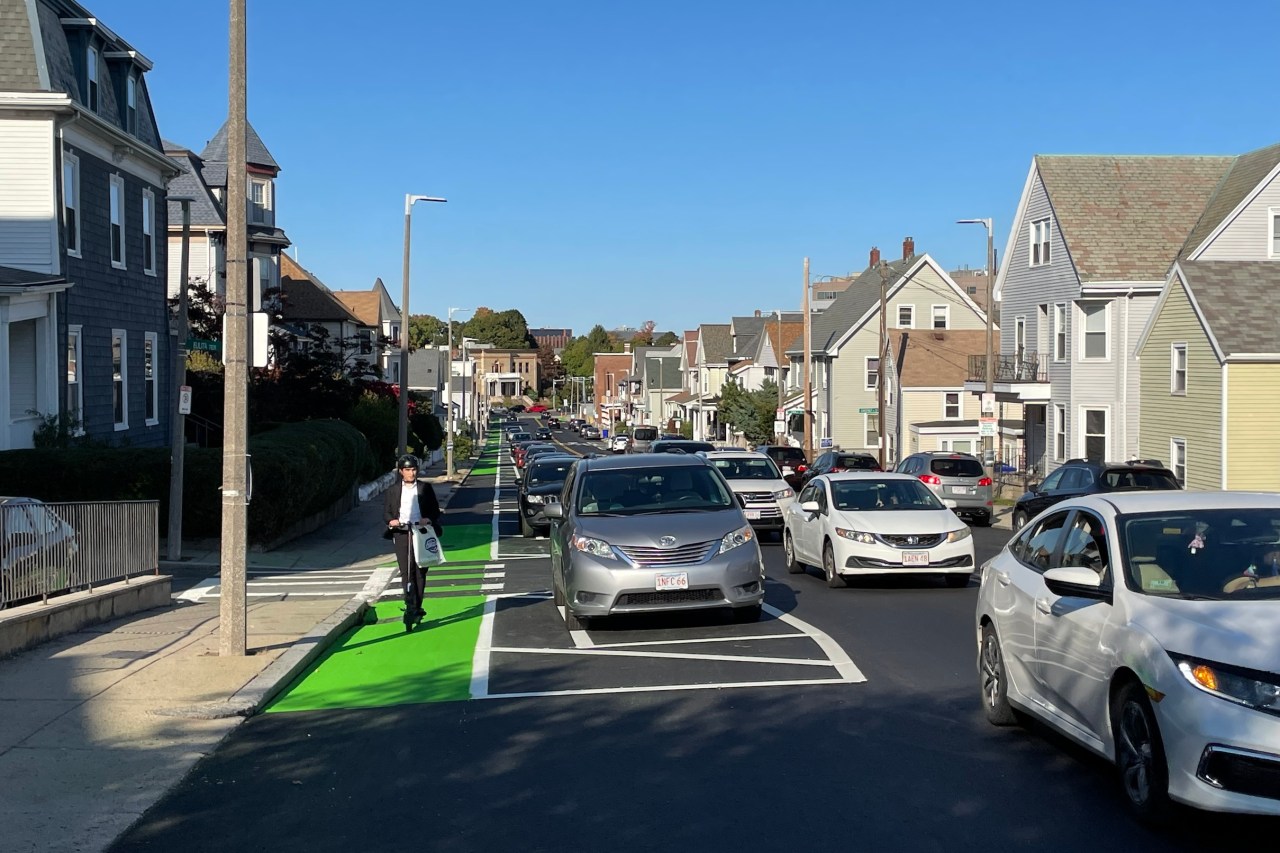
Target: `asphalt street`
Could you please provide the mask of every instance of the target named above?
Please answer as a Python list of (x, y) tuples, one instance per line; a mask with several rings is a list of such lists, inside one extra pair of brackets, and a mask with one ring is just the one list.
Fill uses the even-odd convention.
[[(467, 547), (462, 565), (500, 576), (501, 589), (462, 589), (475, 599), (437, 599), (421, 632), (405, 636), (394, 626), (374, 626), (349, 641), (294, 687), (275, 711), (249, 720), (111, 849), (118, 850), (314, 850), (341, 846), (402, 850), (1005, 850), (1237, 850), (1244, 838), (1274, 837), (1276, 822), (1187, 813), (1171, 829), (1150, 833), (1126, 815), (1108, 765), (1040, 727), (997, 729), (986, 723), (979, 707), (973, 620), (977, 585), (952, 590), (933, 578), (876, 579), (829, 590), (820, 574), (787, 575), (778, 544), (763, 545), (768, 581), (765, 618), (740, 626), (715, 613), (620, 619), (572, 637), (549, 597), (547, 541), (521, 538), (516, 524), (512, 473), (503, 453), (493, 469), (479, 469), (453, 497), (445, 527), (498, 533), (498, 539)], [(977, 528), (974, 536), (980, 562), (998, 552), (1008, 532)], [(572, 450), (604, 450), (564, 432), (559, 436)], [(396, 668), (380, 668), (376, 655), (396, 656)]]

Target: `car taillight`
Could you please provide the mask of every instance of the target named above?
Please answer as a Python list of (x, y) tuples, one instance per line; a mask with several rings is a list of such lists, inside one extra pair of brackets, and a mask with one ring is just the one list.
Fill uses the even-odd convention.
[(978, 482), (977, 485), (981, 487), (989, 487), (993, 484), (991, 478), (983, 476)]
[(807, 466), (803, 464), (800, 464), (795, 467), (795, 473), (803, 473), (807, 470)]
[(936, 475), (926, 473), (919, 476), (919, 478), (923, 483), (931, 485), (941, 485), (942, 482), (940, 477)]

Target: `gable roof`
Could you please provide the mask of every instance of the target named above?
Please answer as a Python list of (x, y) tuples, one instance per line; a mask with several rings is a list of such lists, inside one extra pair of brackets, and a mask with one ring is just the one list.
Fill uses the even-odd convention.
[[(891, 351), (896, 357), (900, 385), (904, 390), (914, 387), (962, 387), (968, 376), (968, 356), (986, 353), (986, 329), (933, 331), (915, 329), (890, 331)], [(941, 341), (936, 337), (942, 335)]]
[(1280, 163), (1280, 143), (1239, 155), (1222, 177), (1198, 222), (1188, 236), (1179, 254), (1179, 258), (1190, 258), (1214, 233)]
[(182, 205), (171, 198), (184, 196), (191, 198), (191, 226), (196, 227), (225, 227), (226, 221), (224, 208), (213, 196), (200, 175), (202, 164), (194, 154), (180, 145), (166, 141), (164, 145), (165, 154), (177, 163), (182, 171), (168, 185), (168, 225), (170, 229), (180, 229), (182, 224)]
[[(246, 135), (245, 146), (246, 160), (248, 164), (280, 171), (280, 168), (251, 124), (246, 121)], [(228, 160), (228, 123), (224, 123), (200, 155), (201, 159), (212, 164), (226, 164)], [(225, 185), (226, 171), (224, 167), (221, 171), (221, 182), (213, 185)], [(215, 169), (213, 176), (218, 176)]]
[(342, 302), (347, 309), (358, 318), (363, 325), (374, 327), (380, 326), (381, 294), (375, 291), (341, 291), (333, 291), (333, 295)]
[(699, 329), (703, 348), (703, 357), (706, 364), (725, 364), (732, 351), (732, 341), (729, 324), (702, 324)]
[[(1193, 304), (1221, 357), (1280, 354), (1280, 344), (1276, 339), (1274, 318), (1280, 311), (1280, 263), (1260, 261), (1182, 261), (1174, 270), (1186, 284)], [(1165, 300), (1172, 279), (1165, 289), (1139, 344), (1145, 343), (1147, 334)]]
[[(838, 293), (834, 301), (821, 313), (816, 315), (811, 322), (811, 352), (823, 352), (856, 323), (872, 308), (878, 306), (882, 282), (878, 267), (868, 266), (846, 289)], [(914, 256), (888, 262), (890, 290), (905, 273), (922, 260), (924, 256)], [(803, 343), (801, 339), (798, 350), (787, 350), (803, 352)]]
[(321, 282), (309, 272), (296, 263), (288, 254), (280, 253), (280, 272), (283, 301), (282, 315), (285, 320), (296, 322), (348, 322), (357, 325), (365, 325)]
[(777, 320), (766, 325), (764, 332), (766, 345), (772, 348), (776, 364), (784, 367), (787, 360), (786, 353), (789, 344), (803, 337), (803, 320), (787, 321), (788, 313), (784, 311), (781, 335), (779, 335)]
[(1034, 160), (1062, 235), (1081, 282), (1163, 281), (1172, 263), (1234, 158), (1226, 156), (1037, 155)]

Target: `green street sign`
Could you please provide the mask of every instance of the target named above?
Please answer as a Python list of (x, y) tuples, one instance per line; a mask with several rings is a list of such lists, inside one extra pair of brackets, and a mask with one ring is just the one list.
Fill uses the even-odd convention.
[(858, 413), (863, 414), (878, 414), (878, 407), (862, 407), (858, 409)]
[(188, 351), (195, 351), (218, 352), (221, 347), (220, 342), (200, 339), (188, 338), (186, 344)]

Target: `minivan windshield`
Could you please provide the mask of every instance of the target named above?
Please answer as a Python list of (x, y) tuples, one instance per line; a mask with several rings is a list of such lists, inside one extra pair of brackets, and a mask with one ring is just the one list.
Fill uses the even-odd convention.
[(632, 429), (631, 434), (633, 439), (639, 441), (655, 441), (658, 437), (658, 430), (656, 426), (637, 426)]
[(736, 501), (713, 471), (705, 465), (682, 465), (669, 467), (602, 470), (588, 472), (583, 476), (577, 499), (576, 510), (581, 515), (633, 515), (668, 512), (695, 511), (718, 511), (738, 506)]
[(903, 479), (881, 480), (868, 477), (854, 480), (837, 480), (830, 482), (835, 509), (856, 512), (890, 510), (894, 511), (911, 510), (939, 510), (945, 507), (921, 481)]
[(733, 480), (753, 479), (758, 480), (781, 480), (781, 475), (772, 460), (765, 458), (716, 458), (709, 461), (726, 479)]
[(1129, 588), (1144, 594), (1169, 598), (1231, 600), (1280, 600), (1280, 507), (1203, 510), (1120, 515), (1118, 521)]

